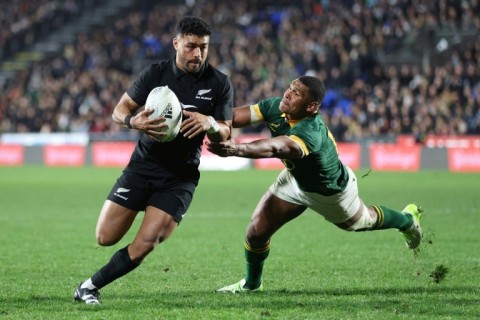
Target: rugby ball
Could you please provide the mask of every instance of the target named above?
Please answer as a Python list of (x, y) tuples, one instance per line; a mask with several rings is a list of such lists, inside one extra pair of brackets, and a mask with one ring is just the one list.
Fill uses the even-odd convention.
[(161, 86), (153, 89), (148, 96), (145, 105), (145, 109), (148, 110), (153, 109), (154, 111), (149, 117), (150, 120), (159, 117), (165, 117), (165, 122), (168, 126), (160, 129), (168, 134), (158, 139), (160, 142), (168, 142), (174, 139), (177, 135), (179, 131), (182, 120), (182, 107), (175, 93), (167, 86)]

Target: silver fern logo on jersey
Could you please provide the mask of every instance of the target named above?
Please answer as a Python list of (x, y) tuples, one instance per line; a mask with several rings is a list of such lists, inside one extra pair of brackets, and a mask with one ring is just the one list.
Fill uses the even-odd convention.
[(213, 98), (214, 97), (208, 96), (204, 96), (205, 94), (210, 93), (212, 89), (200, 89), (197, 94), (196, 97), (196, 99), (208, 100), (212, 100)]

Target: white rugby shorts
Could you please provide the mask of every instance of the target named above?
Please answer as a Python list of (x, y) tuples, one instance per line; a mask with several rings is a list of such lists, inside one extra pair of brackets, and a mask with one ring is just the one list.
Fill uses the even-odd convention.
[(355, 215), (359, 208), (363, 204), (359, 196), (358, 191), (357, 179), (355, 173), (348, 166), (349, 179), (346, 188), (341, 192), (330, 196), (326, 196), (316, 193), (302, 191), (291, 173), (286, 169), (282, 170), (274, 183), (269, 188), (270, 192), (281, 199), (292, 203), (305, 206), (320, 214), (327, 220), (335, 224), (343, 222), (349, 219)]

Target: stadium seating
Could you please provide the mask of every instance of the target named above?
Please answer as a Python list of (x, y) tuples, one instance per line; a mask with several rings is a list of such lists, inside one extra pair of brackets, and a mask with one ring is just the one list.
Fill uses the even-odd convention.
[[(64, 17), (49, 27), (37, 12), (52, 7), (52, 1), (37, 0), (37, 9), (28, 11), (14, 5), (8, 6), (9, 25), (16, 25), (25, 19), (30, 20), (22, 34), (28, 34), (45, 25), (45, 33), (71, 34), (53, 52), (6, 77), (0, 83), (3, 94), (0, 98), (0, 132), (86, 132), (113, 135), (123, 130), (110, 122), (111, 111), (138, 71), (147, 64), (172, 55), (171, 38), (174, 24), (183, 14), (202, 15), (215, 29), (211, 42), (209, 61), (231, 76), (235, 91), (235, 105), (245, 105), (273, 95), (281, 95), (291, 79), (301, 74), (313, 74), (323, 79), (329, 91), (322, 111), (326, 121), (339, 141), (358, 141), (364, 139), (389, 139), (400, 134), (414, 134), (418, 142), (430, 134), (453, 135), (480, 134), (480, 16), (479, 1), (462, 1), (462, 6), (450, 1), (368, 1), (362, 6), (359, 1), (239, 1), (235, 2), (211, 1), (199, 3), (188, 1), (180, 5), (168, 0), (156, 5), (149, 1), (123, 2), (125, 10), (103, 11), (109, 18), (82, 20), (80, 4), (89, 2), (74, 0), (61, 2), (63, 7), (49, 10)], [(1, 57), (1, 63), (21, 52), (35, 53), (43, 39), (40, 32), (39, 36), (13, 36), (0, 38), (5, 43), (23, 43), (6, 46)], [(265, 128), (259, 127), (248, 130), (260, 132)], [(78, 19), (66, 20), (73, 15), (79, 15)]]

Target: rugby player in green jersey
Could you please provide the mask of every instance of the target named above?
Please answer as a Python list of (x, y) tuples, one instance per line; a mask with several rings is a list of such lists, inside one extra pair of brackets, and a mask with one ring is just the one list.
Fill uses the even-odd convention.
[(400, 212), (381, 205), (366, 206), (359, 196), (356, 176), (353, 171), (339, 159), (335, 140), (322, 118), (319, 110), (325, 94), (325, 88), (321, 80), (310, 76), (301, 76), (293, 81), (282, 97), (269, 98), (254, 105), (234, 108), (233, 127), (243, 127), (261, 121), (266, 121), (271, 134), (271, 138), (257, 140), (249, 143), (236, 143), (232, 141), (207, 143), (208, 150), (222, 157), (234, 156), (249, 158), (268, 158), (275, 157), (281, 159), (285, 167), (257, 205), (247, 229), (244, 243), (246, 260), (246, 278), (216, 291), (232, 293), (262, 291), (263, 287), (261, 279), (264, 261), (269, 254), (271, 236), (286, 223), (299, 216), (308, 208), (320, 214), (326, 219), (340, 228), (349, 231), (364, 231), (388, 229), (397, 229), (403, 234), (408, 248), (413, 249), (418, 247), (422, 238), (422, 231), (419, 223), (421, 210), (416, 204), (409, 204)]

